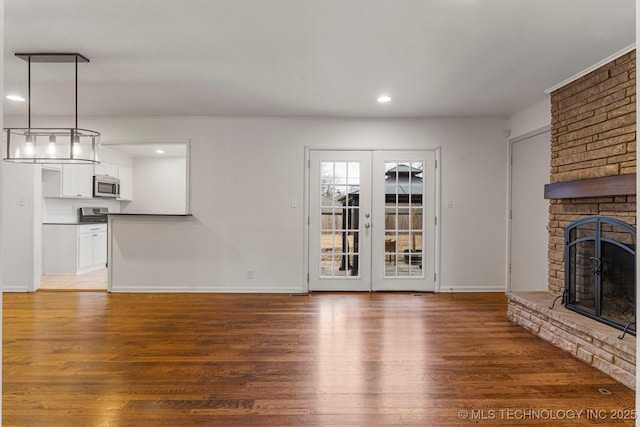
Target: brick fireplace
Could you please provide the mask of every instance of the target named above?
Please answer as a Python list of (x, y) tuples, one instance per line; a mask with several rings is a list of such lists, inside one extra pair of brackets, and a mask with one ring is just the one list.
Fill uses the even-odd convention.
[(634, 50), (551, 93), (551, 153), (550, 184), (545, 187), (545, 197), (549, 199), (548, 293), (509, 293), (508, 318), (610, 375), (635, 390), (635, 337), (627, 335), (622, 339), (618, 339), (620, 331), (568, 310), (559, 303), (549, 309), (554, 296), (562, 295), (565, 288), (565, 229), (570, 223), (591, 217), (608, 217), (636, 227), (636, 199), (635, 184), (636, 160), (636, 54)]

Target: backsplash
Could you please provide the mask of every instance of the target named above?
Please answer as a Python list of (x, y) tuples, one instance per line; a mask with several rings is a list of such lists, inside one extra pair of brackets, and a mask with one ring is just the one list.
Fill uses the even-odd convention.
[(42, 223), (74, 223), (78, 221), (78, 208), (83, 207), (107, 207), (109, 212), (120, 213), (120, 202), (113, 199), (109, 199), (105, 198), (101, 199), (97, 198), (91, 199), (76, 199), (54, 198), (44, 197), (42, 205)]

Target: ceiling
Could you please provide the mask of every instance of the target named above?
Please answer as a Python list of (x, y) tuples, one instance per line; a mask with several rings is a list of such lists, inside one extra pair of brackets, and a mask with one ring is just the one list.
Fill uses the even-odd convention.
[[(92, 62), (79, 65), (79, 114), (83, 115), (365, 117), (505, 116), (544, 98), (544, 90), (635, 43), (635, 0), (272, 0), (111, 0), (105, 1), (67, 0), (5, 0), (5, 94), (27, 94), (27, 63), (13, 55), (17, 52), (80, 52)], [(73, 64), (32, 64), (32, 115), (65, 115), (73, 114)], [(27, 104), (4, 100), (6, 115), (27, 115)], [(388, 104), (377, 104), (376, 97), (384, 92), (393, 98)]]

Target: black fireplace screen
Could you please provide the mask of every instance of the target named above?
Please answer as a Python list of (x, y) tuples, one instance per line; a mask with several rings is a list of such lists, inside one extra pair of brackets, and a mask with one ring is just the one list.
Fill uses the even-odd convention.
[(631, 333), (635, 335), (636, 277), (636, 231), (634, 227), (616, 219), (604, 217), (590, 217), (570, 224), (565, 230), (565, 277), (566, 307), (594, 319), (622, 330), (626, 328)]

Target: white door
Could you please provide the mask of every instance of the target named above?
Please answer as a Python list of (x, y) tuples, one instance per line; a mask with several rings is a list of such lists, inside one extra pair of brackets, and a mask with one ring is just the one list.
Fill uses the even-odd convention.
[(381, 291), (385, 290), (406, 291), (434, 291), (435, 284), (435, 153), (430, 151), (330, 151), (314, 150), (310, 152), (309, 253), (309, 291)]
[(369, 291), (371, 287), (371, 196), (370, 178), (371, 174), (371, 151), (310, 151), (310, 189), (309, 214), (310, 224), (309, 246), (310, 290), (341, 291)]
[(435, 153), (431, 151), (376, 151), (373, 155), (373, 216), (376, 220), (373, 225), (372, 256), (372, 290), (381, 291), (435, 291), (435, 285)]
[(550, 134), (548, 131), (538, 135), (512, 144), (511, 195), (510, 287), (510, 291), (544, 291), (548, 289), (548, 267), (547, 263), (548, 237), (549, 201), (544, 199), (544, 185), (549, 182), (550, 168)]

